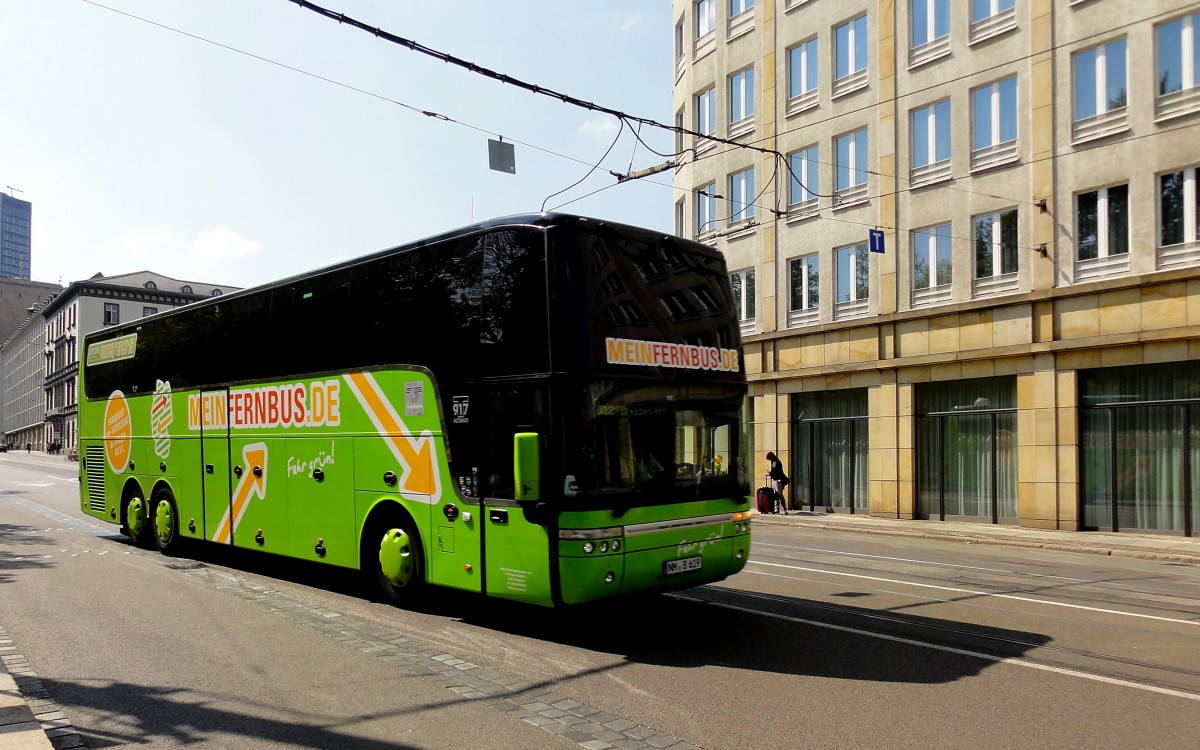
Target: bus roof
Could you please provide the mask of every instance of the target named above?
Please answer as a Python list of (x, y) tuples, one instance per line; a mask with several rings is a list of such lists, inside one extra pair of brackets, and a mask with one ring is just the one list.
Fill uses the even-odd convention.
[[(167, 310), (150, 317), (165, 317), (208, 306), (221, 304), (326, 273), (346, 269), (390, 255), (497, 229), (512, 227), (531, 227), (541, 229), (556, 227), (609, 228), (621, 234), (647, 240), (668, 238), (691, 246), (695, 250), (719, 256), (719, 252), (711, 247), (667, 233), (612, 221), (565, 213), (541, 212), (497, 217), (399, 245), (347, 259), (330, 265), (295, 274), (227, 294), (209, 298)], [(146, 318), (140, 318), (129, 322), (103, 328), (92, 333), (104, 333), (106, 338), (123, 331), (136, 329)]]

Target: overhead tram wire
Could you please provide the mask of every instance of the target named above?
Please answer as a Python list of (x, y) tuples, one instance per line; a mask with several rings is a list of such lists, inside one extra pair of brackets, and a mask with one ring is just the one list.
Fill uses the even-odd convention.
[(592, 166), (592, 162), (555, 151), (535, 144), (510, 137), (434, 111), (421, 108), (384, 95), (290, 65), (174, 27), (103, 4), (94, 0), (80, 0), (85, 3), (126, 17), (168, 31), (295, 73), (391, 104), (432, 119), (460, 126), (482, 134), (506, 139), (512, 143), (585, 166)]

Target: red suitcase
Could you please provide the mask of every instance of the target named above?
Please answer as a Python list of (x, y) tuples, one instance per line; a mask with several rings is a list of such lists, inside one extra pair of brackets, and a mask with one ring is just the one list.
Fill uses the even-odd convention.
[(759, 513), (775, 513), (774, 490), (770, 487), (760, 487), (756, 493), (756, 506)]

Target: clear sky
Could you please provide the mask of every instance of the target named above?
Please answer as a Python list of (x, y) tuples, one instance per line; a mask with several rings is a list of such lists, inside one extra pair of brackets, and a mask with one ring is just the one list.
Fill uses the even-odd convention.
[[(609, 148), (620, 129), (617, 120), (505, 85), (375, 38), (282, 0), (1, 0), (0, 5), (0, 189), (33, 203), (32, 278), (60, 283), (149, 269), (178, 279), (241, 286), (258, 284), (493, 217), (540, 210), (545, 199), (582, 178)], [(672, 123), (672, 28), (670, 2), (639, 0), (313, 0), (324, 7), (485, 67), (633, 115)], [(627, 128), (597, 172), (575, 188), (548, 200), (547, 207), (669, 231), (674, 200), (670, 173), (586, 195), (617, 182), (608, 172), (650, 167), (666, 160), (638, 145)], [(516, 142), (516, 175), (488, 170), (489, 132)], [(665, 154), (675, 139), (667, 132), (642, 128), (646, 143)], [(393, 102), (445, 115), (471, 127), (428, 118)]]

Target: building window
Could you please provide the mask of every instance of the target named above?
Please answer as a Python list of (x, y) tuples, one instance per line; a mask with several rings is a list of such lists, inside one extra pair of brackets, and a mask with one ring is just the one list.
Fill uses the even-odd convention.
[(867, 16), (863, 15), (836, 27), (834, 31), (834, 56), (835, 64), (833, 90), (834, 96), (862, 88), (867, 83)]
[(696, 197), (697, 225), (697, 235), (701, 236), (715, 230), (716, 226), (717, 203), (715, 183), (710, 183), (697, 190)]
[(1125, 109), (1127, 104), (1126, 71), (1126, 40), (1122, 38), (1078, 53), (1073, 57), (1074, 71), (1074, 135), (1076, 139), (1103, 136), (1126, 127)]
[(792, 153), (788, 156), (791, 175), (789, 193), (789, 210), (803, 210), (816, 208), (817, 198), (820, 191), (820, 186), (818, 166), (818, 149), (817, 145), (813, 145)]
[(157, 314), (159, 312), (157, 307), (145, 306), (143, 308), (143, 317), (145, 317)]
[(1017, 135), (1017, 80), (1015, 76), (972, 91), (973, 123), (973, 137), (972, 168), (988, 167), (1016, 159), (1017, 153), (1016, 143)]
[(836, 302), (840, 305), (855, 305), (869, 301), (869, 261), (868, 244), (862, 243), (836, 249), (836, 285), (837, 291)]
[(753, 219), (755, 215), (755, 186), (754, 169), (750, 168), (730, 175), (729, 179), (731, 214), (729, 221), (731, 225), (738, 224)]
[(729, 78), (729, 95), (730, 99), (729, 112), (729, 121), (731, 125), (751, 118), (754, 114), (754, 68), (750, 67), (733, 75)]
[(1129, 249), (1129, 207), (1128, 184), (1113, 186), (1079, 194), (1077, 200), (1076, 242), (1078, 257), (1081, 261), (1127, 254)]
[(675, 234), (680, 237), (685, 236), (685, 203), (682, 199), (675, 204)]
[(1200, 94), (1197, 90), (1200, 67), (1200, 41), (1196, 38), (1200, 29), (1200, 14), (1192, 14), (1160, 25), (1156, 28), (1157, 88), (1156, 111), (1159, 116), (1172, 116), (1200, 109)]
[(1017, 208), (990, 214), (974, 217), (975, 278), (981, 280), (1017, 273), (1018, 269), (1017, 234)]
[(156, 290), (158, 285), (153, 281), (148, 281), (143, 284), (145, 289), (152, 290)]
[(1015, 5), (1015, 0), (972, 0), (972, 8), (971, 19), (972, 23), (978, 23), (989, 19), (999, 15), (1004, 12), (1013, 10)]
[(697, 39), (711, 33), (715, 28), (715, 0), (697, 0), (695, 5), (696, 19), (696, 35)]
[(675, 25), (675, 59), (677, 64), (682, 63), (685, 53), (685, 45), (684, 22), (682, 19)]
[(949, 0), (912, 0), (911, 9), (911, 47), (915, 51), (930, 44), (949, 37), (950, 29), (950, 21)]
[(211, 292), (211, 296), (214, 297), (222, 296), (223, 292), (219, 289), (218, 288), (214, 288)]
[(1088, 370), (1079, 372), (1079, 440), (1081, 529), (1108, 531), (1158, 531), (1195, 536), (1200, 535), (1200, 403), (1194, 384), (1200, 380), (1200, 363), (1193, 361)]
[(866, 198), (867, 164), (867, 128), (858, 130), (835, 138), (835, 190), (843, 200), (860, 200)]
[(818, 93), (818, 39), (814, 37), (791, 48), (788, 53), (789, 111), (799, 111), (817, 103)]
[(952, 279), (952, 246), (951, 223), (934, 227), (913, 231), (913, 274), (912, 281), (914, 290), (928, 290), (950, 286)]
[(754, 5), (754, 0), (730, 0), (729, 5), (729, 12), (731, 19), (753, 9)]
[(1015, 376), (917, 384), (915, 391), (915, 453), (917, 488), (917, 514), (918, 518), (939, 520), (962, 519), (1015, 523), (1017, 518), (1018, 454), (1017, 439), (1017, 389)]
[(819, 255), (814, 254), (792, 259), (789, 264), (790, 284), (790, 304), (789, 311), (798, 313), (809, 312), (815, 315), (819, 305), (820, 280), (819, 263)]
[(738, 319), (743, 323), (752, 323), (755, 317), (755, 274), (754, 269), (745, 269), (731, 274), (731, 283)]
[(914, 186), (951, 176), (951, 134), (950, 99), (912, 111), (912, 166), (911, 181)]
[(193, 288), (189, 285), (185, 285), (181, 288), (181, 292), (184, 293), (189, 294), (193, 293)]
[(840, 511), (865, 514), (869, 512), (869, 410), (867, 388), (850, 389), (794, 394), (791, 398), (792, 427), (791, 508), (813, 510), (821, 506), (827, 511)]
[(114, 303), (104, 303), (104, 317), (103, 321), (104, 325), (114, 325), (120, 323), (119, 305)]
[(714, 135), (716, 128), (716, 108), (715, 87), (711, 87), (700, 94), (696, 97), (696, 131), (704, 135)]
[(1160, 245), (1165, 246), (1197, 241), (1200, 224), (1200, 203), (1197, 199), (1197, 169), (1193, 168), (1160, 175), (1160, 220), (1161, 224)]

